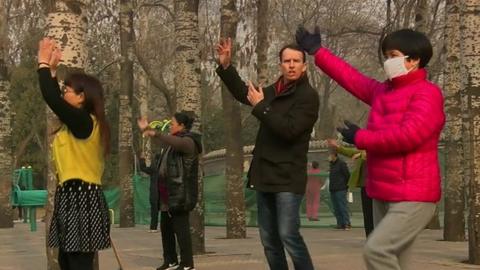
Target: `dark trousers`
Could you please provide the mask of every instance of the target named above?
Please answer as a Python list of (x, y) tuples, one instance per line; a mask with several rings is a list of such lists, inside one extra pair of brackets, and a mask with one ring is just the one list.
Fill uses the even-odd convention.
[(347, 225), (351, 225), (350, 220), (349, 212), (347, 202), (347, 190), (341, 190), (339, 191), (332, 191), (330, 192), (335, 218), (336, 216), (337, 227), (345, 228)]
[(270, 269), (275, 270), (288, 270), (288, 266), (284, 249), (286, 249), (290, 256), (296, 270), (312, 270), (314, 269), (308, 249), (300, 233), (300, 224), (299, 209), (304, 195), (287, 192), (270, 193), (257, 191), (258, 222), (260, 235), (261, 240)]
[(159, 203), (158, 199), (153, 201), (151, 197), (150, 201), (151, 219), (150, 226), (150, 230), (157, 230), (158, 226), (159, 207)]
[(183, 266), (190, 267), (194, 267), (193, 259), (192, 244), (189, 221), (189, 212), (172, 212), (161, 211), (161, 230), (164, 262), (171, 263), (177, 262), (176, 241), (177, 240), (180, 250), (180, 262)]
[(58, 256), (59, 265), (61, 270), (93, 270), (94, 252), (63, 252), (60, 248)]
[(361, 197), (363, 216), (364, 222), (364, 226), (366, 237), (368, 237), (373, 230), (374, 229), (373, 212), (372, 199), (367, 195), (365, 186), (364, 188), (363, 186), (361, 189)]

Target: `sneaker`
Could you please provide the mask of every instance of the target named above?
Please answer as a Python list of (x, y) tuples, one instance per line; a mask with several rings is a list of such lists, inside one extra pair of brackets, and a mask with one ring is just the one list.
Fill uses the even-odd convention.
[(178, 263), (164, 263), (164, 264), (157, 268), (155, 269), (158, 270), (174, 270), (178, 269), (177, 267), (179, 266)]
[(346, 231), (352, 230), (351, 229), (351, 225), (345, 225), (343, 229)]
[(195, 268), (187, 266), (183, 266), (181, 263), (177, 268), (174, 269), (177, 270), (195, 270)]
[(147, 231), (150, 233), (157, 233), (160, 231), (156, 229), (154, 230), (150, 229), (152, 230)]

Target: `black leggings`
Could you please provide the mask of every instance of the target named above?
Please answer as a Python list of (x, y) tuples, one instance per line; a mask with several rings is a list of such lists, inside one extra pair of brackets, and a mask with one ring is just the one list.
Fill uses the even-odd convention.
[(63, 252), (60, 248), (59, 250), (58, 259), (61, 270), (93, 270), (94, 252)]
[(176, 239), (180, 248), (180, 257), (182, 266), (190, 267), (194, 266), (193, 262), (192, 245), (189, 221), (189, 212), (175, 212), (171, 213), (163, 211), (161, 213), (161, 226), (162, 244), (164, 252), (164, 262), (171, 263), (177, 262), (176, 243)]

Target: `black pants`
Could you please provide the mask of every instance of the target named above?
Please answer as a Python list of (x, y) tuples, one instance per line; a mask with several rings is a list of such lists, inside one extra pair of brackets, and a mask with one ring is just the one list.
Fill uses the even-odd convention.
[(157, 200), (153, 200), (151, 197), (150, 201), (151, 219), (150, 226), (150, 230), (157, 230), (158, 226), (158, 222), (159, 206), (159, 202), (157, 198)]
[(189, 212), (176, 212), (172, 213), (163, 211), (161, 213), (161, 230), (164, 262), (171, 263), (177, 262), (176, 241), (177, 240), (180, 250), (181, 265), (188, 267), (194, 267), (193, 260), (192, 245), (189, 221)]
[(364, 227), (367, 238), (373, 230), (374, 228), (373, 216), (373, 212), (372, 199), (367, 195), (365, 187), (361, 187), (361, 198), (363, 215), (364, 223)]
[(64, 252), (61, 250), (59, 250), (58, 259), (61, 270), (93, 270), (94, 252)]

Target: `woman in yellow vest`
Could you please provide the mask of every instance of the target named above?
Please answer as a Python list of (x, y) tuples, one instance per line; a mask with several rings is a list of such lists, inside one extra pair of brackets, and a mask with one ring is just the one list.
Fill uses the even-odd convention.
[(110, 247), (110, 225), (107, 204), (102, 189), (101, 180), (104, 169), (104, 161), (109, 149), (109, 142), (110, 136), (109, 127), (105, 117), (103, 89), (99, 81), (94, 77), (81, 73), (72, 73), (65, 80), (63, 89), (60, 88), (55, 75), (57, 66), (62, 56), (54, 41), (45, 37), (39, 44), (38, 59), (38, 71), (40, 88), (44, 99), (53, 112), (57, 115), (62, 124), (56, 133), (52, 145), (52, 154), (59, 184), (56, 190), (54, 201), (54, 210), (48, 237), (48, 245), (59, 249), (58, 261), (61, 269), (78, 270), (86, 270), (93, 269), (93, 258), (96, 251)]

